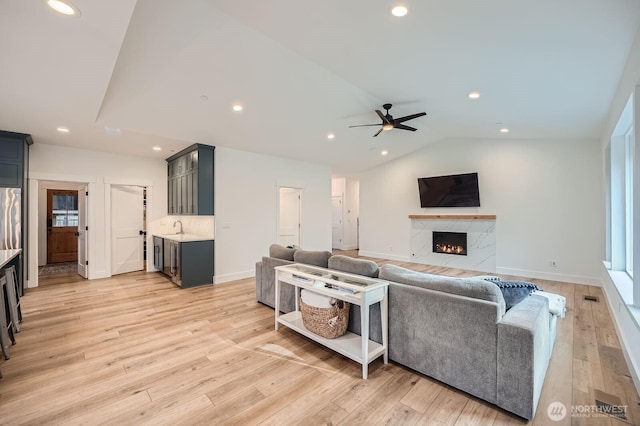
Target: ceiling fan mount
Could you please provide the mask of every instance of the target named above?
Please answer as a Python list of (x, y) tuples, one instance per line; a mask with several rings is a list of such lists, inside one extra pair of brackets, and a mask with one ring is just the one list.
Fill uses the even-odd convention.
[(370, 124), (349, 126), (350, 128), (354, 127), (377, 126), (381, 126), (380, 130), (372, 137), (376, 137), (383, 131), (397, 129), (412, 131), (416, 131), (418, 129), (402, 124), (403, 122), (426, 115), (426, 112), (417, 113), (395, 119), (390, 115), (389, 111), (392, 107), (392, 103), (385, 103), (382, 108), (386, 110), (386, 114), (384, 114), (379, 110), (374, 110), (382, 121), (380, 124)]

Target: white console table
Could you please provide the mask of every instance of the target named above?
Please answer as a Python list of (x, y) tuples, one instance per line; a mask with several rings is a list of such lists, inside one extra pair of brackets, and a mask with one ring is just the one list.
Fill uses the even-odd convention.
[[(388, 282), (378, 279), (370, 278), (303, 264), (283, 265), (275, 268), (275, 327), (277, 331), (280, 323), (319, 343), (345, 356), (362, 364), (362, 371), (363, 379), (367, 379), (368, 373), (368, 363), (382, 355), (385, 365), (388, 361)], [(361, 336), (347, 331), (346, 335), (333, 339), (324, 338), (308, 330), (304, 327), (299, 305), (300, 288), (306, 289), (360, 306), (361, 318)], [(380, 302), (381, 310), (382, 344), (369, 339), (369, 321), (370, 305)], [(285, 314), (280, 313), (280, 283), (289, 284), (295, 286), (295, 310)]]

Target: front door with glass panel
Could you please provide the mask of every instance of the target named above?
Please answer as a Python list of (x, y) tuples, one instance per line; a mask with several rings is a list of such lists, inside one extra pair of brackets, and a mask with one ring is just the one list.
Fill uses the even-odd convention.
[(78, 231), (78, 191), (72, 190), (62, 190), (48, 189), (47, 194), (47, 263), (73, 262), (77, 261), (78, 251), (77, 233)]

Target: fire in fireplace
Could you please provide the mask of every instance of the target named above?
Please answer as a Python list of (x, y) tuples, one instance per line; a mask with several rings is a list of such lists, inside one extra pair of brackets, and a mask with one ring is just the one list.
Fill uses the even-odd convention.
[(445, 232), (433, 231), (433, 242), (432, 249), (434, 253), (442, 253), (456, 255), (467, 255), (467, 233), (453, 232)]

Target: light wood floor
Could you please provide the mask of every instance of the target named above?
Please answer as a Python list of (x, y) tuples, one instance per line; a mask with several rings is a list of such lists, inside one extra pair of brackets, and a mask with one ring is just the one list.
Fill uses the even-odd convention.
[[(133, 273), (102, 280), (84, 281), (75, 274), (40, 277), (40, 288), (29, 290), (22, 300), (24, 319), (9, 361), (0, 360), (0, 425), (34, 424), (188, 424), (339, 425), (410, 424), (502, 425), (527, 423), (489, 404), (398, 365), (377, 360), (370, 365), (369, 380), (361, 380), (361, 366), (285, 328), (275, 333), (273, 325), (273, 310), (255, 302), (254, 279), (249, 279), (192, 289), (178, 289), (159, 273)], [(613, 425), (640, 424), (640, 401), (634, 389), (600, 288), (539, 280), (532, 280), (545, 289), (568, 297), (568, 315), (558, 323), (558, 336), (535, 419), (530, 423), (538, 425), (559, 424)], [(546, 413), (548, 404), (558, 400), (568, 406), (582, 404), (593, 405), (597, 390), (619, 397), (623, 405), (628, 405), (627, 423), (613, 418), (567, 417), (560, 423), (551, 422)], [(459, 276), (474, 275), (474, 272), (394, 262), (420, 270)], [(582, 295), (600, 296), (600, 303), (582, 301)]]

